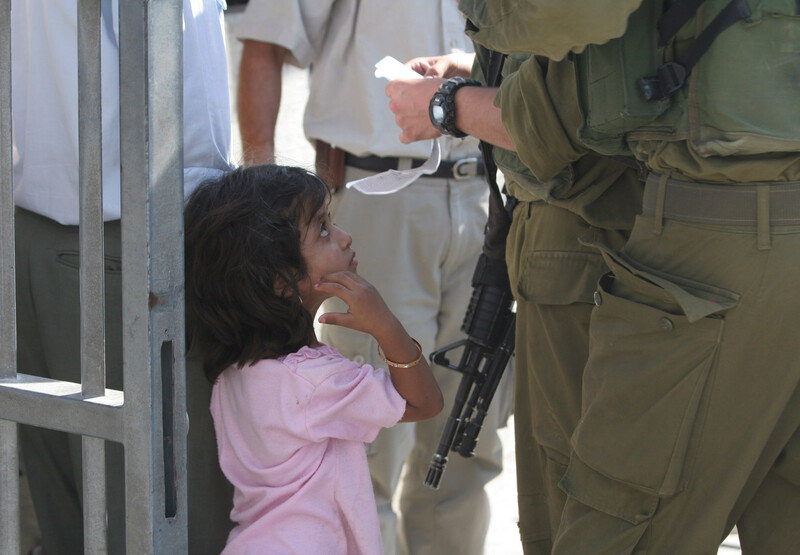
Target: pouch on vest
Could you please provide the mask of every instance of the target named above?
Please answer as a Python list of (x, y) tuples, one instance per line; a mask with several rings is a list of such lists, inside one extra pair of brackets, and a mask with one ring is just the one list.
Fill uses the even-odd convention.
[[(743, 156), (800, 151), (800, 112), (797, 108), (800, 73), (800, 2), (796, 0), (710, 0), (689, 2), (696, 10), (663, 50), (658, 47), (659, 20), (666, 6), (674, 7), (677, 1), (645, 0), (639, 9), (631, 15), (625, 35), (602, 45), (592, 45), (576, 58), (578, 87), (585, 120), (577, 135), (590, 148), (607, 155), (630, 153), (627, 146), (641, 141), (688, 141), (699, 156)], [(659, 74), (661, 68), (686, 57), (695, 43), (704, 44), (690, 59), (688, 80), (673, 95), (657, 101), (644, 100), (638, 85), (641, 80)], [(711, 41), (699, 38), (710, 30)]]
[(644, 100), (637, 85), (637, 79), (650, 74), (663, 63), (663, 49), (658, 47), (656, 26), (663, 9), (663, 0), (645, 1), (630, 17), (625, 35), (602, 45), (589, 45), (575, 60), (580, 99), (585, 116), (584, 124), (578, 131), (579, 138), (588, 146), (599, 153), (609, 155), (629, 155), (624, 139), (626, 133), (653, 121), (670, 107), (670, 98), (654, 102)]

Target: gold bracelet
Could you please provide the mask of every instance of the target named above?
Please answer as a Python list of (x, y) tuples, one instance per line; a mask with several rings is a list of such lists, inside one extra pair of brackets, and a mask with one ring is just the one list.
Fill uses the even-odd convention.
[(387, 359), (381, 349), (380, 345), (377, 346), (378, 356), (383, 360), (390, 366), (406, 369), (411, 368), (418, 365), (423, 359), (423, 351), (421, 346), (419, 342), (415, 339), (411, 338), (414, 343), (419, 351), (419, 355), (417, 359), (412, 362), (406, 363), (398, 363)]

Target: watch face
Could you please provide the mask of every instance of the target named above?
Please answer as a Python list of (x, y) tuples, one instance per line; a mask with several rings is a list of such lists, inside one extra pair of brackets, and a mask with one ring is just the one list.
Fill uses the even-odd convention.
[(444, 118), (444, 110), (441, 105), (436, 104), (431, 107), (431, 117), (437, 122), (441, 123)]
[(438, 90), (432, 97), (429, 104), (429, 118), (433, 126), (444, 135), (448, 135), (460, 138), (466, 136), (463, 132), (458, 129), (455, 124), (456, 117), (455, 94), (461, 87), (468, 86), (479, 85), (477, 81), (462, 79), (464, 78), (455, 77), (447, 80), (441, 84)]

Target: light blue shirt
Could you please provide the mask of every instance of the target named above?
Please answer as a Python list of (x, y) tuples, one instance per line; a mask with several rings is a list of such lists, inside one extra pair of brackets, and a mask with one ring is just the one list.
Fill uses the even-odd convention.
[[(14, 185), (14, 204), (66, 225), (79, 223), (77, 35), (77, 0), (12, 0), (12, 94)], [(231, 167), (231, 129), (226, 57), (223, 30), (223, 4), (216, 0), (183, 0), (184, 151), (184, 187), (187, 195), (202, 181)], [(103, 205), (105, 221), (120, 219), (119, 86), (118, 0), (102, 0), (101, 62), (103, 150)]]

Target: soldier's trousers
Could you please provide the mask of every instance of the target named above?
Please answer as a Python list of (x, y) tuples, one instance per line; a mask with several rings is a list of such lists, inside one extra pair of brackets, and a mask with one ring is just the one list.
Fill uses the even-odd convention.
[(791, 224), (760, 221), (745, 225), (692, 223), (662, 213), (639, 217), (624, 250), (600, 248), (613, 273), (601, 279), (592, 316), (589, 359), (584, 373), (583, 412), (572, 438), (573, 455), (561, 486), (569, 496), (553, 551), (557, 554), (596, 553), (713, 554), (735, 523), (744, 553), (792, 553), (800, 542), (800, 350), (797, 322), (800, 306), (800, 219)]
[(601, 241), (621, 247), (627, 237), (625, 232), (604, 230), (592, 227), (582, 218), (568, 210), (539, 201), (519, 203), (515, 209), (507, 242), (506, 255), (511, 285), (517, 304), (515, 386), (515, 440), (520, 534), (525, 555), (549, 554), (566, 497), (557, 487), (569, 460), (569, 438), (580, 416), (582, 374), (588, 355), (590, 315), (597, 281), (608, 269), (598, 251), (579, 243)]

